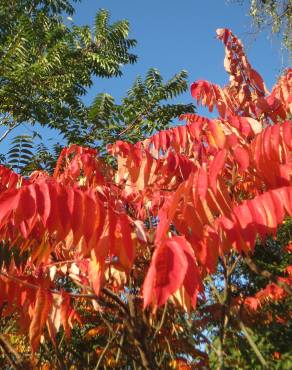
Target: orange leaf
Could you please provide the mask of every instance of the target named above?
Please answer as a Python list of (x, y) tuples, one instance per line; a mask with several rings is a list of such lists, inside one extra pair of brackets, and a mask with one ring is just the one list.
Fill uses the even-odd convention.
[(46, 322), (49, 313), (51, 309), (52, 300), (52, 296), (50, 292), (43, 288), (39, 288), (36, 295), (36, 300), (31, 323), (29, 329), (29, 337), (31, 346), (33, 352), (36, 352), (39, 346), (41, 336), (43, 332)]
[(212, 190), (216, 193), (216, 187), (217, 177), (220, 172), (223, 168), (225, 163), (227, 153), (226, 149), (222, 149), (217, 153), (212, 161), (210, 166), (209, 169), (209, 174), (210, 186)]

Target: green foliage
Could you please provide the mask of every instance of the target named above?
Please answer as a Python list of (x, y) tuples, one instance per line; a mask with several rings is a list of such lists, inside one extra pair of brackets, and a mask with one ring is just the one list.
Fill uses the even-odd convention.
[(271, 27), (273, 33), (283, 33), (283, 43), (287, 49), (291, 50), (292, 46), (291, 42), (292, 20), (292, 5), (290, 0), (250, 0), (250, 14), (252, 17), (257, 28), (260, 29), (264, 28), (268, 26)]
[[(271, 29), (272, 33), (280, 35), (283, 45), (288, 51), (292, 51), (291, 33), (292, 35), (292, 5), (291, 0), (249, 0), (249, 15), (252, 17), (253, 23), (257, 32), (266, 29)], [(240, 3), (243, 3), (243, 0), (235, 0)]]
[(56, 158), (58, 158), (63, 147), (58, 143), (54, 144), (52, 148), (49, 148), (43, 141), (36, 146), (34, 153), (34, 155), (27, 169), (30, 173), (35, 170), (42, 170), (52, 174), (56, 163)]
[[(183, 71), (175, 75), (170, 81), (164, 82), (162, 77), (156, 69), (149, 69), (144, 82), (139, 76), (121, 104), (116, 104), (113, 97), (107, 94), (98, 94), (90, 109), (85, 107), (81, 99), (92, 84), (92, 76), (107, 77), (122, 75), (122, 66), (136, 61), (136, 56), (128, 51), (136, 45), (136, 40), (128, 38), (130, 24), (124, 19), (111, 24), (108, 11), (102, 9), (96, 14), (93, 32), (88, 26), (78, 27), (72, 23), (72, 19), (66, 20), (65, 16), (74, 14), (73, 2), (66, 0), (3, 0), (0, 5), (0, 125), (7, 128), (9, 132), (22, 123), (39, 124), (58, 129), (67, 142), (98, 146), (103, 154), (107, 144), (119, 139), (134, 142), (143, 138), (157, 130), (167, 127), (173, 119), (183, 113), (195, 111), (192, 104), (169, 104), (168, 100), (176, 97), (187, 90), (187, 73)], [(56, 157), (44, 143), (37, 147), (31, 142), (31, 148), (23, 148), (29, 152), (23, 153), (19, 136), (12, 144), (6, 163), (23, 173), (40, 168), (50, 171)]]
[[(34, 131), (32, 135), (16, 135), (11, 141), (10, 148), (2, 160), (3, 164), (14, 169), (17, 172), (23, 175), (27, 175), (36, 170), (42, 170), (52, 174), (56, 161), (56, 159), (60, 154), (62, 147), (59, 143), (55, 143), (51, 148), (48, 146), (50, 139), (46, 139), (46, 144), (44, 143), (41, 135)], [(36, 143), (35, 138), (39, 138), (40, 142)]]
[(86, 89), (92, 85), (92, 76), (107, 77), (121, 75), (121, 66), (136, 61), (136, 56), (130, 53), (129, 49), (135, 46), (136, 41), (128, 38), (129, 23), (125, 20), (109, 25), (109, 13), (105, 10), (100, 10), (96, 15), (94, 32), (87, 26), (79, 27), (63, 19), (67, 14), (71, 15), (75, 12), (69, 0), (3, 0), (0, 5), (0, 116), (2, 125), (14, 126), (23, 122), (38, 123), (66, 131), (68, 123), (73, 121), (78, 125), (85, 120), (85, 108), (80, 98), (86, 93)]
[(17, 135), (11, 142), (11, 146), (7, 154), (7, 161), (9, 166), (14, 168), (18, 172), (23, 172), (25, 168), (30, 164), (33, 156), (33, 137), (28, 135)]
[[(245, 329), (269, 366), (274, 369), (283, 369), (287, 370), (291, 368), (291, 352), (290, 339), (292, 335), (292, 324), (291, 319), (287, 314), (291, 309), (292, 300), (290, 295), (281, 301), (268, 300), (261, 309), (259, 314), (255, 317)], [(292, 265), (292, 253), (285, 253), (285, 247), (292, 241), (292, 219), (288, 218), (279, 229), (276, 238), (270, 236), (266, 240), (257, 242), (253, 256), (254, 263), (263, 270), (269, 271), (274, 276), (279, 276), (288, 277), (284, 270), (287, 266)], [(228, 325), (226, 329), (226, 336), (224, 348), (224, 369), (261, 369), (263, 368), (259, 360), (237, 322), (230, 317)], [(246, 297), (253, 296), (272, 281), (250, 270), (250, 269), (243, 259), (237, 266), (232, 275), (232, 286), (231, 297)], [(211, 368), (214, 369), (218, 367), (218, 357), (214, 349), (219, 347), (219, 331), (215, 320), (210, 320), (213, 324), (209, 329), (208, 335), (212, 340), (212, 348), (210, 348), (210, 356)], [(219, 292), (223, 293), (222, 275), (219, 267), (219, 271), (215, 279), (216, 285)], [(202, 318), (208, 316), (208, 312), (198, 312), (197, 315)]]
[(157, 69), (151, 68), (147, 73), (144, 82), (140, 76), (138, 77), (128, 92), (126, 97), (122, 99), (122, 104), (116, 104), (114, 98), (108, 94), (98, 94), (95, 99), (89, 111), (88, 116), (91, 123), (90, 129), (86, 136), (87, 142), (100, 141), (96, 143), (104, 149), (104, 143), (111, 143), (117, 140), (126, 140), (131, 142), (135, 142), (142, 139), (156, 131), (167, 128), (175, 118), (184, 113), (194, 112), (194, 106), (191, 104), (170, 104), (167, 101), (180, 95), (188, 89), (187, 78), (187, 72), (183, 71), (179, 72), (168, 81), (164, 82), (160, 73)]
[(29, 257), (29, 255), (28, 251), (23, 252), (25, 253), (20, 253), (19, 247), (15, 246), (11, 247), (10, 245), (5, 243), (6, 242), (1, 241), (0, 244), (0, 271), (3, 266), (8, 267), (13, 259), (17, 268), (23, 267)]

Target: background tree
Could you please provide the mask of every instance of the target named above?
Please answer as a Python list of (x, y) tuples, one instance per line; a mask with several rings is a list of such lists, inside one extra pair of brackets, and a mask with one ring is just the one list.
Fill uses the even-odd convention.
[[(168, 101), (178, 96), (182, 93), (188, 90), (187, 76), (187, 71), (182, 71), (175, 75), (168, 81), (164, 83), (161, 74), (157, 69), (151, 68), (147, 73), (144, 82), (140, 76), (138, 77), (128, 92), (126, 97), (123, 98), (121, 104), (115, 104), (114, 98), (107, 94), (98, 94), (89, 110), (89, 118), (92, 123), (91, 131), (85, 138), (87, 143), (94, 142), (99, 146), (103, 152), (106, 149), (105, 144), (113, 143), (118, 140), (124, 140), (134, 143), (147, 137), (155, 132), (168, 127), (172, 124), (174, 119), (185, 113), (194, 113), (194, 104), (169, 104)], [(101, 146), (97, 141), (101, 142)]]
[(88, 26), (81, 27), (73, 25), (71, 21), (66, 21), (66, 16), (75, 13), (71, 1), (56, 0), (2, 0), (0, 6), (0, 96), (1, 100), (0, 109), (1, 125), (7, 128), (0, 141), (15, 127), (22, 123), (39, 124), (59, 129), (62, 133), (67, 133), (69, 123), (78, 127), (83, 124), (86, 116), (86, 110), (81, 100), (92, 83), (93, 76), (108, 77), (117, 76), (122, 73), (121, 66), (130, 63), (136, 62), (136, 56), (130, 53), (130, 49), (136, 45), (136, 41), (128, 38), (129, 26), (127, 20), (119, 21), (113, 24), (109, 24), (109, 13), (105, 10), (100, 10), (95, 17), (94, 33)]
[[(182, 113), (194, 112), (193, 104), (167, 104), (167, 100), (177, 96), (187, 90), (187, 73), (183, 70), (164, 85), (162, 77), (157, 70), (153, 69), (147, 74), (145, 83), (138, 79), (121, 105), (115, 104), (113, 98), (106, 94), (98, 95), (92, 107), (86, 107), (81, 98), (86, 94), (87, 88), (92, 87), (92, 76), (107, 77), (116, 77), (122, 74), (122, 65), (136, 62), (137, 57), (128, 51), (136, 45), (136, 41), (128, 38), (130, 24), (125, 20), (109, 24), (109, 13), (105, 10), (98, 11), (95, 19), (94, 32), (87, 26), (78, 27), (65, 17), (75, 12), (71, 1), (14, 0), (1, 2), (0, 9), (1, 26), (0, 31), (0, 54), (1, 66), (0, 95), (1, 99), (0, 108), (1, 126), (5, 129), (0, 142), (16, 127), (23, 123), (36, 124), (57, 129), (65, 142), (98, 146), (103, 153), (107, 144), (117, 139), (139, 140), (154, 131), (170, 124), (173, 118)], [(18, 136), (7, 154), (6, 163), (13, 166), (17, 161), (19, 171), (28, 171), (39, 168), (50, 170), (60, 151), (60, 145), (56, 144), (52, 151), (47, 140), (43, 142), (39, 130), (35, 130), (29, 139), (27, 135)], [(20, 151), (21, 145), (16, 149), (14, 144), (27, 141), (25, 151)], [(35, 137), (41, 141), (37, 147), (34, 143)]]
[[(291, 0), (249, 0), (249, 13), (252, 18), (255, 28), (257, 32), (266, 29), (271, 29), (272, 33), (280, 35), (282, 42), (283, 46), (291, 52), (292, 46), (291, 42), (292, 26), (292, 7)], [(238, 1), (242, 3), (244, 1), (240, 0)]]

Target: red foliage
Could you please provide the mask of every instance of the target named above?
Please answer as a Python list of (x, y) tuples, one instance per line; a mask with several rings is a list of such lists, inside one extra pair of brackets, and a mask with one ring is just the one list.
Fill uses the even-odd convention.
[[(219, 257), (235, 249), (238, 253), (252, 254), (256, 238), (275, 233), (286, 215), (292, 216), (292, 127), (288, 117), (291, 112), (291, 71), (287, 71), (269, 94), (260, 75), (249, 64), (240, 41), (227, 29), (217, 31), (218, 38), (224, 42), (226, 55), (224, 65), (231, 82), (223, 88), (205, 81), (198, 81), (191, 85), (192, 96), (212, 111), (215, 106), (220, 116), (217, 120), (190, 114), (180, 118), (187, 120), (187, 124), (162, 131), (143, 141), (135, 144), (118, 141), (108, 149), (117, 158), (118, 168), (116, 172), (99, 159), (95, 150), (72, 145), (61, 152), (53, 177), (38, 171), (27, 180), (0, 166), (0, 234), (2, 241), (30, 255), (23, 266), (18, 268), (14, 260), (0, 274), (0, 303), (7, 301), (11, 307), (2, 313), (7, 315), (13, 304), (21, 312), (22, 326), (29, 325), (29, 337), (33, 351), (37, 350), (45, 324), (53, 341), (61, 323), (68, 338), (72, 322), (80, 319), (70, 305), (70, 299), (79, 298), (71, 292), (57, 291), (55, 276), (64, 276), (64, 267), (73, 281), (82, 289), (83, 294), (98, 294), (105, 285), (121, 293), (125, 290), (121, 281), (114, 283), (108, 278), (107, 265), (111, 266), (127, 275), (136, 269), (144, 283), (140, 286), (145, 308), (152, 305), (154, 310), (179, 293), (195, 307), (198, 295), (203, 296), (203, 282), (206, 274), (215, 273)], [(243, 304), (251, 310), (257, 310), (266, 299), (281, 300), (287, 294), (281, 287), (272, 283), (253, 297), (246, 297)], [(136, 262), (148, 253), (148, 258), (144, 267), (137, 270)], [(52, 321), (55, 310), (60, 313), (61, 319), (59, 323)], [(291, 277), (284, 279), (285, 284), (291, 285)], [(291, 276), (291, 265), (286, 272)], [(175, 300), (183, 306), (182, 299)]]

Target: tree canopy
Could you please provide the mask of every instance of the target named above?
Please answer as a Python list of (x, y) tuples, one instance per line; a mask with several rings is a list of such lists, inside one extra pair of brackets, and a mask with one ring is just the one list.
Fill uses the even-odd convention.
[(125, 20), (109, 24), (109, 12), (101, 9), (95, 16), (94, 32), (87, 26), (80, 27), (73, 24), (65, 15), (73, 15), (74, 9), (69, 0), (2, 0), (0, 6), (0, 101), (1, 125), (6, 125), (10, 129), (24, 122), (28, 122), (32, 124), (38, 123), (59, 129), (66, 133), (68, 124), (74, 122), (78, 126), (82, 124), (86, 116), (86, 110), (81, 99), (91, 85), (93, 76), (108, 77), (116, 76), (122, 73), (121, 66), (130, 63), (135, 63), (137, 57), (129, 51), (137, 42), (133, 39), (128, 38), (129, 30), (129, 23)]
[[(0, 337), (3, 367), (37, 366), (42, 369), (55, 368), (131, 368), (224, 369), (228, 368), (259, 369), (267, 367), (289, 369), (291, 352), (286, 340), (291, 336), (291, 216), (292, 182), (291, 70), (286, 70), (269, 92), (261, 76), (250, 64), (240, 41), (229, 29), (219, 29), (216, 36), (225, 46), (224, 67), (230, 78), (228, 85), (223, 87), (204, 80), (195, 81), (191, 86), (192, 97), (211, 111), (216, 110), (219, 117), (212, 119), (192, 113), (181, 114), (185, 124), (159, 131), (136, 142), (117, 140), (108, 147), (108, 153), (116, 159), (116, 165), (112, 166), (101, 158), (95, 149), (74, 144), (63, 149), (52, 174), (41, 170), (24, 177), (3, 166), (0, 167), (0, 233), (1, 239), (0, 302), (3, 333)], [(156, 71), (150, 71), (158, 80), (158, 90), (139, 80), (139, 85), (161, 98), (159, 94), (160, 79)], [(101, 103), (97, 100), (93, 107), (93, 119), (100, 114)], [(114, 112), (120, 110), (111, 102)], [(127, 112), (121, 111), (128, 120)]]
[[(89, 26), (75, 26), (71, 17), (74, 13), (73, 2), (62, 0), (20, 0), (6, 1), (0, 3), (0, 98), (0, 124), (3, 131), (0, 142), (4, 140), (13, 129), (21, 124), (40, 125), (56, 129), (61, 136), (62, 142), (75, 143), (98, 147), (101, 153), (105, 153), (106, 145), (118, 139), (139, 140), (159, 129), (167, 127), (178, 114), (194, 112), (194, 106), (190, 104), (175, 104), (169, 101), (188, 89), (186, 70), (179, 72), (165, 84), (159, 71), (154, 68), (148, 71), (145, 82), (139, 77), (120, 105), (116, 104), (113, 97), (107, 94), (97, 94), (92, 106), (86, 106), (82, 99), (93, 82), (93, 77), (107, 78), (121, 76), (124, 65), (136, 62), (137, 56), (131, 53), (131, 49), (136, 45), (136, 40), (129, 38), (129, 24), (127, 20), (121, 20), (111, 24), (108, 10), (101, 10), (96, 14), (93, 32)], [(51, 170), (60, 152), (60, 144), (55, 144), (53, 151), (49, 148), (47, 139), (36, 146), (34, 138), (42, 138), (37, 129), (33, 134), (20, 135), (14, 138), (10, 149), (2, 161), (24, 174), (39, 168)]]
[[(264, 29), (270, 29), (273, 34), (277, 34), (281, 37), (283, 46), (291, 53), (292, 46), (291, 42), (292, 26), (292, 5), (290, 0), (249, 0), (249, 14), (251, 17), (256, 30), (260, 31)], [(237, 1), (242, 3), (242, 0)]]

